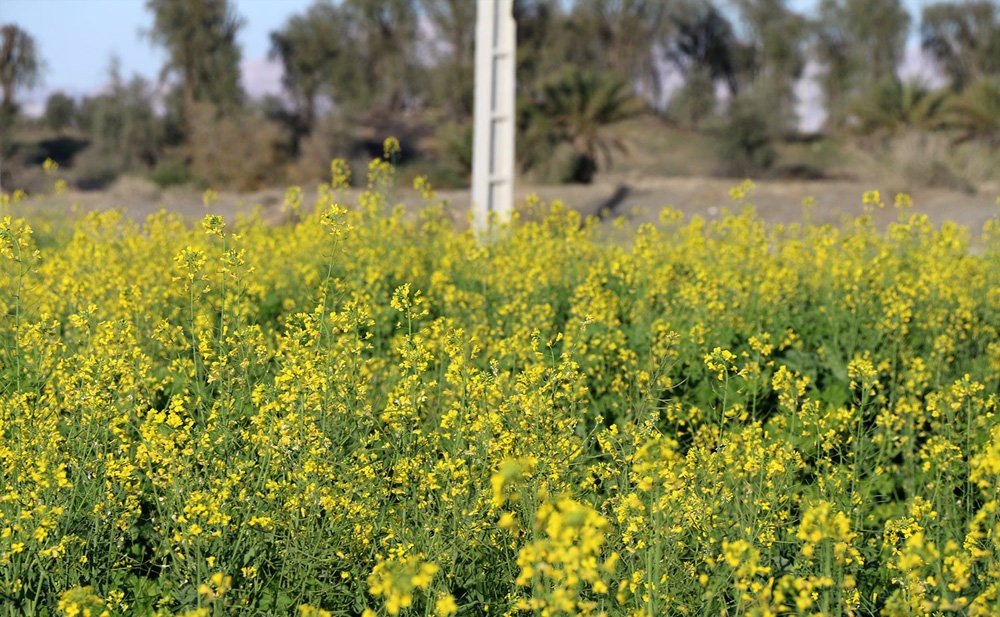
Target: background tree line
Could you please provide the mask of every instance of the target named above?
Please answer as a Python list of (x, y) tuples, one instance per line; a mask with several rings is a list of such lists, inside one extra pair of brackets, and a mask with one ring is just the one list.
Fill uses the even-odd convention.
[[(624, 144), (601, 128), (633, 115), (650, 114), (675, 127), (712, 135), (718, 142), (725, 172), (742, 175), (763, 172), (774, 164), (776, 142), (798, 137), (795, 87), (811, 58), (820, 68), (826, 134), (887, 138), (906, 130), (946, 131), (957, 140), (980, 140), (1000, 145), (1000, 7), (991, 0), (933, 3), (911, 17), (900, 0), (822, 0), (814, 16), (798, 14), (783, 0), (516, 0), (520, 162), (524, 170), (549, 178), (587, 182)], [(168, 52), (158, 83), (123, 78), (112, 65), (107, 92), (78, 101), (57, 92), (48, 99), (42, 122), (55, 135), (71, 135), (64, 155), (95, 185), (125, 172), (148, 174), (161, 185), (193, 181), (242, 188), (322, 176), (332, 156), (373, 156), (384, 134), (399, 135), (408, 152), (434, 164), (443, 182), (462, 184), (470, 168), (475, 3), (469, 0), (321, 0), (272, 31), (270, 57), (282, 65), (284, 96), (252, 100), (241, 87), (237, 35), (244, 24), (229, 0), (148, 0), (150, 41)], [(15, 93), (36, 84), (42, 70), (40, 52), (28, 32), (7, 24), (0, 40), (0, 81), (4, 130), (31, 122), (18, 116)], [(912, 28), (949, 85), (939, 90), (900, 80), (897, 72)]]

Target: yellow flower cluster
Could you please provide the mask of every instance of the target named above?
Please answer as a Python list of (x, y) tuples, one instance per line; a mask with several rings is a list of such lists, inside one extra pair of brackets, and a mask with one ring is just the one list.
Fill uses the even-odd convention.
[(519, 600), (515, 608), (548, 615), (565, 614), (578, 615), (593, 615), (601, 604), (596, 598), (609, 593), (605, 578), (614, 573), (618, 555), (613, 552), (602, 560), (602, 552), (608, 521), (590, 507), (579, 503), (567, 496), (553, 501), (546, 501), (538, 509), (534, 526), (543, 536), (523, 546), (518, 553), (517, 562), (520, 572), (515, 580), (515, 584), (530, 588), (530, 597)]
[(440, 570), (436, 565), (424, 561), (420, 555), (405, 555), (403, 551), (396, 550), (395, 554), (386, 559), (379, 559), (367, 579), (369, 592), (375, 597), (384, 597), (386, 611), (391, 615), (398, 615), (401, 610), (412, 606), (415, 591), (428, 589), (434, 576)]
[(63, 617), (109, 617), (110, 611), (106, 609), (104, 599), (94, 593), (93, 588), (89, 587), (75, 587), (62, 593), (58, 603), (58, 609)]
[(818, 546), (826, 540), (832, 542), (833, 565), (840, 567), (855, 565), (863, 565), (863, 561), (857, 549), (852, 544), (858, 534), (851, 530), (851, 522), (843, 512), (833, 512), (831, 503), (823, 500), (809, 508), (803, 513), (796, 537), (803, 542), (801, 553), (808, 559), (815, 559)]
[[(978, 230), (932, 224), (899, 196), (896, 222), (879, 229), (867, 214), (842, 226), (766, 225), (749, 210), (708, 221), (666, 210), (655, 225), (607, 227), (564, 206), (532, 200), (487, 244), (465, 229), (423, 178), (414, 187), (428, 202), (409, 211), (392, 202), (397, 171), (382, 158), (371, 163), (356, 203), (345, 202), (351, 169), (338, 161), (319, 191), (290, 190), (285, 223), (208, 215), (199, 223), (161, 212), (140, 223), (112, 210), (55, 221), (16, 193), (0, 201), (0, 614), (192, 617), (229, 614), (324, 615), (850, 615), (1000, 615), (1000, 221)], [(745, 205), (754, 188), (744, 183), (731, 196)], [(864, 199), (875, 209), (884, 197), (873, 192)]]

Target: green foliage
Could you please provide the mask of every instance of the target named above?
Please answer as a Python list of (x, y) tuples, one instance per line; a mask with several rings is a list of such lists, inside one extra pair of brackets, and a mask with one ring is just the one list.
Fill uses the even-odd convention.
[(773, 117), (770, 111), (761, 108), (759, 102), (746, 98), (740, 98), (733, 102), (727, 113), (726, 122), (715, 130), (722, 173), (738, 177), (750, 177), (770, 170), (778, 158), (774, 144), (777, 131), (769, 121)]
[(981, 140), (996, 146), (1000, 145), (1000, 76), (990, 78), (983, 78), (970, 85), (962, 92), (948, 101), (943, 112), (943, 123), (947, 126), (961, 131), (961, 140)]
[(910, 81), (904, 82), (893, 76), (880, 82), (875, 86), (861, 95), (850, 108), (851, 117), (855, 120), (857, 130), (864, 134), (880, 133), (885, 134), (892, 134), (905, 129), (917, 129), (930, 130), (940, 125), (941, 115), (946, 105), (949, 94), (946, 90), (933, 90), (918, 81)]
[(657, 101), (661, 98), (662, 74), (662, 64), (653, 43), (661, 39), (667, 23), (668, 5), (660, 0), (592, 0), (588, 2), (575, 2), (570, 17), (576, 46), (588, 48), (583, 64), (588, 70), (612, 72), (620, 76), (650, 101)]
[(419, 5), (437, 35), (431, 52), (434, 56), (434, 65), (430, 70), (430, 105), (443, 107), (451, 117), (457, 120), (471, 117), (473, 109), (474, 73), (474, 44), (476, 13), (476, 4), (462, 0), (421, 0)]
[(74, 124), (76, 120), (76, 100), (62, 92), (56, 92), (47, 97), (44, 113), (44, 120), (47, 126), (52, 130), (58, 133)]
[(350, 81), (339, 80), (336, 85), (343, 90), (340, 100), (363, 109), (374, 108), (386, 112), (398, 112), (410, 105), (412, 100), (422, 93), (422, 70), (419, 64), (417, 51), (418, 33), (418, 17), (416, 0), (344, 0), (339, 6), (348, 25), (349, 37), (346, 41), (353, 54), (343, 61), (356, 69)]
[(295, 103), (307, 133), (316, 121), (317, 108), (324, 102), (335, 105), (347, 113), (359, 115), (373, 107), (392, 112), (399, 111), (426, 92), (417, 60), (416, 47), (418, 38), (416, 0), (347, 0), (337, 4), (317, 2), (303, 14), (291, 17), (281, 28), (271, 34), (271, 56), (280, 59), (284, 68), (283, 84)]
[(191, 183), (193, 179), (189, 167), (181, 161), (171, 159), (167, 159), (159, 162), (155, 168), (150, 173), (149, 177), (159, 188), (167, 188), (173, 186), (183, 185)]
[[(283, 163), (282, 132), (278, 126), (249, 111), (233, 112), (221, 115), (215, 106), (198, 104), (191, 107), (188, 113), (189, 139), (181, 150), (189, 161), (191, 174), (211, 186), (222, 186), (245, 190), (260, 188), (281, 177)], [(253, 131), (247, 131), (248, 126), (254, 126)]]
[(185, 104), (208, 103), (227, 109), (236, 108), (244, 99), (240, 78), (239, 66), (241, 55), (236, 36), (243, 23), (228, 0), (146, 0), (146, 6), (153, 14), (154, 22), (149, 34), (152, 41), (164, 48), (168, 56), (167, 62), (163, 69), (163, 76), (174, 74), (179, 78)]
[(444, 159), (450, 163), (453, 171), (461, 180), (460, 186), (467, 185), (472, 172), (473, 158), (472, 148), (473, 140), (473, 130), (471, 122), (457, 122), (447, 124), (441, 128), (439, 134), (442, 141), (441, 151)]
[(527, 170), (537, 166), (561, 143), (572, 147), (574, 155), (565, 180), (584, 183), (591, 182), (598, 168), (599, 156), (607, 166), (611, 164), (611, 150), (627, 151), (623, 141), (605, 137), (600, 131), (603, 127), (641, 113), (647, 108), (620, 77), (611, 73), (598, 73), (569, 68), (558, 77), (543, 84), (535, 95), (521, 104), (521, 122), (525, 144), (518, 149), (522, 154), (521, 166)]
[(316, 119), (316, 110), (322, 96), (343, 104), (344, 93), (339, 90), (357, 82), (356, 69), (347, 57), (351, 55), (350, 28), (341, 8), (325, 3), (316, 3), (303, 14), (291, 17), (281, 29), (271, 33), (271, 57), (280, 59), (283, 69), (282, 82), (286, 91), (294, 101), (304, 132), (309, 133)]
[(580, 57), (587, 47), (572, 36), (572, 27), (563, 3), (556, 0), (517, 0), (514, 4), (514, 16), (517, 26), (517, 72), (519, 94), (529, 91), (540, 83), (566, 69), (567, 65), (584, 66), (587, 59)]
[(108, 188), (114, 181), (120, 177), (123, 171), (116, 156), (103, 154), (91, 148), (83, 152), (74, 162), (75, 187), (84, 190), (100, 190)]
[(995, 2), (988, 0), (967, 1), (963, 2), (939, 2), (924, 7), (920, 29), (921, 42), (924, 49), (932, 54), (939, 66), (950, 79), (952, 87), (958, 92), (978, 79), (989, 76), (1000, 77), (1000, 9)]
[(0, 89), (2, 89), (2, 100), (0, 100), (0, 113), (11, 114), (15, 109), (15, 95), (18, 88), (32, 88), (39, 80), (43, 66), (33, 37), (15, 24), (6, 24), (0, 28)]
[(875, 2), (864, 0), (822, 0), (819, 9), (819, 16), (814, 26), (816, 33), (816, 49), (820, 61), (825, 64), (826, 71), (821, 78), (829, 126), (837, 128), (843, 123), (853, 101), (867, 89), (876, 87), (885, 80), (892, 78), (903, 54), (910, 25), (910, 17), (900, 0), (886, 0)]
[[(713, 3), (686, 3), (676, 10), (669, 13), (670, 29), (664, 45), (666, 57), (685, 75), (684, 95), (689, 104), (684, 105), (684, 115), (692, 118), (695, 124), (699, 118), (696, 107), (708, 98), (714, 103), (715, 95), (714, 87), (716, 82), (721, 81), (727, 86), (730, 96), (738, 94), (738, 57), (741, 53), (732, 25)], [(703, 106), (703, 112), (711, 113), (713, 104)]]
[(89, 136), (92, 143), (87, 154), (92, 169), (101, 169), (101, 175), (146, 169), (154, 165), (161, 154), (163, 126), (153, 109), (153, 89), (145, 79), (135, 76), (126, 82), (120, 74), (118, 60), (113, 60), (109, 73), (110, 84), (106, 92), (83, 99), (78, 114), (79, 125)]
[(769, 121), (777, 130), (796, 130), (797, 118), (795, 111), (794, 83), (801, 75), (805, 65), (805, 52), (807, 25), (803, 17), (788, 7), (786, 0), (736, 0), (743, 27), (749, 32), (749, 41), (743, 51), (744, 57), (740, 62), (744, 72), (742, 78), (745, 85), (741, 88), (743, 96), (749, 95), (766, 101), (766, 107), (772, 111)]
[(715, 117), (717, 104), (715, 89), (716, 83), (711, 77), (709, 71), (706, 67), (698, 67), (687, 72), (684, 85), (672, 96), (666, 111), (668, 117), (686, 127), (699, 128), (705, 120)]

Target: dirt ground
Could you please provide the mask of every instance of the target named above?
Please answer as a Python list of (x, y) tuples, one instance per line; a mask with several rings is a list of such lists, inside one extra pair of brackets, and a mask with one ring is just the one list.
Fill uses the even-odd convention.
[[(734, 208), (727, 191), (738, 182), (731, 179), (708, 177), (642, 177), (622, 174), (608, 177), (593, 185), (519, 186), (516, 191), (517, 204), (533, 193), (545, 201), (558, 199), (586, 216), (601, 215), (604, 221), (622, 216), (634, 223), (656, 221), (661, 208), (669, 206), (690, 216), (717, 217), (724, 208)], [(763, 181), (756, 182), (757, 188), (751, 200), (759, 216), (768, 223), (802, 223), (805, 213), (802, 199), (812, 196), (816, 204), (808, 218), (819, 224), (836, 224), (862, 213), (862, 194), (876, 188), (890, 205), (895, 193), (907, 190), (902, 186), (864, 184), (856, 181)], [(75, 204), (83, 211), (119, 208), (138, 221), (164, 208), (197, 219), (210, 211), (203, 206), (201, 194), (189, 189), (160, 191), (154, 186), (139, 179), (123, 179), (104, 192), (75, 192), (30, 200), (21, 209), (57, 217)], [(1000, 216), (1000, 183), (981, 185), (975, 193), (943, 189), (918, 189), (911, 191), (915, 212), (926, 214), (936, 224), (952, 221), (967, 227), (975, 234), (987, 220)], [(285, 216), (282, 211), (283, 190), (274, 189), (247, 194), (221, 193), (211, 212), (230, 217), (258, 208), (265, 221), (280, 222)], [(438, 194), (447, 203), (460, 227), (468, 220), (469, 190), (447, 190)], [(412, 190), (400, 189), (396, 198), (408, 206), (419, 207), (420, 199)], [(876, 213), (876, 219), (884, 223), (895, 219), (897, 213), (887, 209)], [(358, 191), (352, 190), (342, 195), (346, 206), (355, 203)], [(315, 199), (315, 191), (306, 190), (306, 205)]]

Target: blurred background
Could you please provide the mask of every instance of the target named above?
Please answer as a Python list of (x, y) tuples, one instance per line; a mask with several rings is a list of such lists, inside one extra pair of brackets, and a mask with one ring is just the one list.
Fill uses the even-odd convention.
[[(877, 181), (909, 190), (940, 189), (949, 195), (996, 196), (1000, 189), (1000, 4), (995, 0), (943, 1), (885, 0), (515, 0), (518, 35), (518, 162), (523, 186), (580, 185), (602, 187), (601, 204), (614, 207), (617, 197), (647, 189), (682, 199), (685, 191), (751, 176), (779, 187), (789, 182), (801, 199), (803, 182), (845, 190)], [(126, 185), (128, 194), (159, 200), (168, 189), (259, 191), (294, 183), (310, 185), (328, 178), (331, 158), (346, 157), (360, 179), (370, 158), (382, 155), (382, 139), (392, 134), (402, 142), (401, 175), (426, 175), (436, 187), (462, 190), (470, 177), (475, 4), (474, 0), (0, 0), (1, 179), (4, 190), (41, 191), (48, 186), (41, 164), (51, 157), (74, 192), (105, 191)]]

